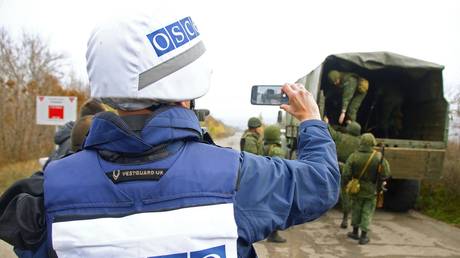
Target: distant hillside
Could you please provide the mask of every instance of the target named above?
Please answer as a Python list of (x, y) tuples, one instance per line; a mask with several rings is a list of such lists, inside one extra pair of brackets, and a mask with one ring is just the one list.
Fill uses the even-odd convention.
[(202, 126), (207, 128), (208, 132), (212, 135), (210, 136), (216, 139), (232, 136), (235, 133), (236, 129), (230, 126), (226, 125), (221, 121), (209, 115), (209, 116), (206, 117), (205, 121), (201, 123)]

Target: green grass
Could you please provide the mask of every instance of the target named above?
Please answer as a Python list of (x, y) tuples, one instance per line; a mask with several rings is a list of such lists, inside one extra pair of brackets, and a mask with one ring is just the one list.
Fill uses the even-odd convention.
[(436, 183), (432, 183), (422, 182), (422, 186), (419, 199), (417, 203), (417, 209), (421, 212), (435, 219), (440, 220), (453, 225), (460, 227), (460, 195), (457, 191), (453, 191), (446, 186), (446, 182), (443, 180)]
[(417, 203), (416, 208), (423, 213), (431, 217), (460, 227), (460, 159), (458, 159), (458, 154), (460, 150), (460, 145), (458, 140), (449, 142), (446, 154), (446, 158), (444, 164), (443, 175), (441, 179), (437, 181), (422, 181), (420, 196)]

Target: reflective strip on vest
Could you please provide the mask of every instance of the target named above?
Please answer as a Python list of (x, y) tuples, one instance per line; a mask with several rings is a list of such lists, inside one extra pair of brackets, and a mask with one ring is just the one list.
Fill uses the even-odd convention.
[(56, 222), (52, 224), (52, 235), (53, 247), (59, 257), (146, 257), (157, 258), (161, 257), (176, 258), (186, 258), (205, 257), (212, 258), (237, 257), (237, 226), (235, 221), (233, 204), (232, 203), (185, 208), (169, 211), (140, 213), (118, 218), (100, 218), (84, 220), (77, 220), (62, 222)]

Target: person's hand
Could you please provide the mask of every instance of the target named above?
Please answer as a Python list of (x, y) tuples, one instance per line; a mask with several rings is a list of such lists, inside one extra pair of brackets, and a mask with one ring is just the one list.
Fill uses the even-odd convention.
[(323, 119), (324, 122), (328, 124), (329, 124), (329, 120), (327, 116), (324, 116)]
[(306, 90), (303, 85), (299, 84), (285, 84), (282, 86), (282, 90), (289, 98), (289, 104), (284, 104), (279, 107), (292, 115), (301, 122), (314, 119), (321, 120), (320, 114), (318, 106), (313, 97), (311, 93)]
[(342, 111), (339, 117), (339, 122), (338, 120), (339, 124), (343, 124), (345, 117), (345, 113), (346, 112)]

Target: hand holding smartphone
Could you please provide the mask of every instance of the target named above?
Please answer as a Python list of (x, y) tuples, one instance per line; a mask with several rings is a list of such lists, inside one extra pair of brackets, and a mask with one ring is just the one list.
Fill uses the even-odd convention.
[(282, 85), (253, 85), (251, 93), (251, 104), (256, 105), (277, 105), (288, 104), (289, 102), (288, 96), (281, 90)]
[(304, 86), (300, 84), (286, 84), (284, 85), (253, 85), (251, 93), (251, 104), (258, 105), (274, 105), (278, 106), (293, 116), (301, 122), (303, 121), (312, 119), (321, 120), (318, 106), (312, 94), (306, 90)]

